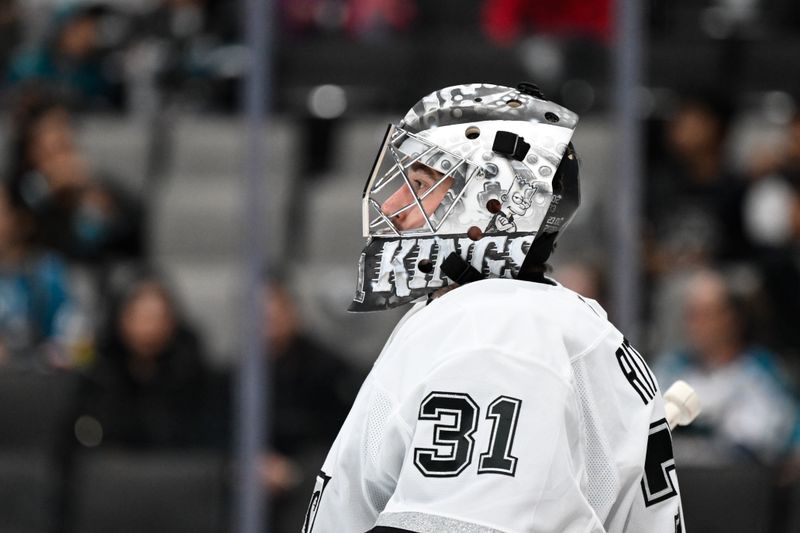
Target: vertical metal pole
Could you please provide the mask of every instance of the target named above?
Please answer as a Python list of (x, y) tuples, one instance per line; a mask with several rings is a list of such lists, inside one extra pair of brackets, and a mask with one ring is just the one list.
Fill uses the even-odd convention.
[(265, 533), (268, 522), (267, 494), (260, 481), (258, 461), (268, 439), (268, 429), (270, 425), (269, 386), (271, 381), (267, 350), (263, 331), (264, 317), (262, 272), (269, 258), (266, 230), (266, 188), (265, 140), (267, 104), (270, 100), (272, 0), (243, 0), (243, 21), (249, 56), (249, 72), (245, 84), (243, 97), (247, 129), (245, 172), (242, 200), (245, 208), (243, 242), (245, 258), (244, 289), (243, 351), (238, 378), (237, 454), (238, 478), (233, 530), (239, 533)]
[(641, 209), (642, 177), (642, 130), (639, 110), (643, 41), (643, 2), (639, 0), (616, 0), (616, 48), (614, 56), (615, 72), (615, 91), (616, 129), (619, 141), (617, 183), (613, 188), (617, 193), (618, 207), (611, 216), (616, 239), (613, 245), (613, 268), (612, 289), (615, 320), (629, 338), (639, 340), (639, 322), (641, 271)]

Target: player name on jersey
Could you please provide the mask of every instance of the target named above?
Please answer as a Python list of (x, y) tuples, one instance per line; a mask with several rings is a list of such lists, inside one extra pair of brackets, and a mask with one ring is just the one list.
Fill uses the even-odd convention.
[(657, 391), (656, 381), (646, 363), (640, 353), (634, 348), (633, 348), (628, 340), (624, 339), (623, 343), (616, 352), (616, 355), (619, 366), (629, 383), (644, 403), (646, 405), (654, 398)]
[[(382, 309), (390, 306), (395, 298), (421, 297), (445, 285), (445, 276), (441, 268), (442, 262), (453, 252), (457, 253), (476, 269), (492, 277), (513, 278), (519, 270), (534, 239), (532, 234), (518, 235), (505, 235), (486, 236), (476, 241), (466, 238), (433, 237), (412, 239), (388, 238), (372, 239), (360, 258), (357, 294), (353, 304), (362, 309)], [(426, 260), (431, 262), (431, 268), (424, 272), (418, 268), (419, 263)]]

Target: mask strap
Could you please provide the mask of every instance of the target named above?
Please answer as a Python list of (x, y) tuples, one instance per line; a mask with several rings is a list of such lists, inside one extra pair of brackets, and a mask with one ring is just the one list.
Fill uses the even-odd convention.
[(469, 264), (456, 252), (452, 252), (443, 262), (440, 269), (451, 279), (459, 285), (464, 285), (471, 282), (478, 281), (485, 278), (483, 274)]

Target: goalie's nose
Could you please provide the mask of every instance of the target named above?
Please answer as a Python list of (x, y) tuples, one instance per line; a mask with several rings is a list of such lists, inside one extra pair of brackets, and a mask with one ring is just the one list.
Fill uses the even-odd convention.
[(392, 215), (414, 202), (410, 192), (407, 187), (401, 187), (390, 196), (385, 200), (381, 206), (381, 210), (383, 214), (391, 219), (395, 226), (402, 227), (402, 223), (408, 216), (410, 210), (406, 210), (393, 216)]

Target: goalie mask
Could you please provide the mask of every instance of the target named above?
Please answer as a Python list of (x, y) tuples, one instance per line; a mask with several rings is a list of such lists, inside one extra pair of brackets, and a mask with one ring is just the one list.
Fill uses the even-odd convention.
[(452, 86), (432, 93), (416, 104), (399, 124), (389, 126), (363, 194), (362, 203), (363, 234), (368, 240), (360, 258), (357, 290), (350, 311), (372, 311), (398, 306), (425, 296), (449, 284), (466, 282), (483, 277), (518, 277), (524, 263), (545, 263), (559, 232), (568, 224), (579, 204), (577, 160), (570, 143), (578, 118), (575, 113), (544, 99), (536, 86), (521, 83), (518, 89), (486, 84)]

